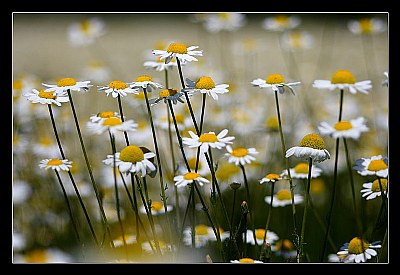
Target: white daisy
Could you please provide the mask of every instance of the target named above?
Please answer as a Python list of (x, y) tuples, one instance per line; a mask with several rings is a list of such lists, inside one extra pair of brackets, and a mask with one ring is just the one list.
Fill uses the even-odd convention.
[(255, 260), (251, 258), (247, 258), (248, 257), (244, 258), (241, 258), (237, 260), (230, 260), (230, 263), (239, 264), (262, 264), (263, 262), (259, 260)]
[(42, 83), (43, 86), (48, 87), (45, 91), (45, 92), (50, 91), (54, 91), (58, 94), (68, 90), (72, 91), (83, 92), (87, 92), (92, 85), (90, 85), (90, 81), (77, 81), (73, 78), (63, 78), (58, 81), (57, 84), (48, 84)]
[(35, 249), (28, 251), (24, 252), (24, 254), (20, 254), (14, 255), (14, 263), (35, 263), (39, 264), (48, 263), (73, 263), (74, 259), (71, 255), (57, 248), (49, 248), (43, 249)]
[[(158, 201), (152, 201), (151, 204), (151, 214), (154, 216), (162, 214), (165, 214), (165, 209), (163, 203)], [(143, 214), (147, 214), (146, 209), (144, 205), (142, 205), (142, 207), (138, 210)], [(172, 211), (173, 207), (172, 205), (167, 205), (167, 212), (168, 212)]]
[(188, 131), (188, 132), (191, 137), (192, 138), (185, 137), (181, 138), (184, 144), (189, 146), (189, 148), (195, 148), (200, 147), (200, 153), (205, 153), (208, 151), (209, 147), (214, 148), (220, 149), (224, 147), (228, 144), (231, 144), (235, 137), (225, 137), (229, 130), (225, 129), (215, 136), (215, 132), (210, 132), (201, 134), (200, 137), (192, 132), (193, 131)]
[(260, 185), (261, 184), (265, 183), (263, 182), (270, 183), (268, 182), (274, 183), (282, 179), (282, 177), (280, 175), (272, 173), (266, 175), (261, 179), (259, 181)]
[(123, 122), (120, 117), (109, 117), (95, 122), (90, 122), (92, 121), (87, 122), (87, 127), (88, 129), (91, 133), (100, 135), (107, 131), (108, 131), (113, 135), (115, 135), (117, 131), (118, 132), (127, 132), (136, 131), (136, 129), (138, 125), (134, 120), (127, 120)]
[(300, 142), (300, 146), (296, 146), (291, 148), (286, 151), (286, 158), (290, 157), (290, 156), (294, 155), (299, 158), (303, 158), (305, 159), (312, 158), (313, 162), (321, 162), (327, 159), (330, 159), (330, 154), (325, 148), (325, 144), (323, 139), (317, 134), (307, 134), (307, 135), (303, 137), (302, 141)]
[(356, 165), (352, 168), (356, 170), (357, 170), (358, 173), (363, 176), (374, 175), (385, 178), (388, 176), (388, 159), (387, 157), (383, 158), (381, 154), (376, 156), (372, 156), (371, 158), (362, 158), (355, 161)]
[(129, 83), (130, 87), (133, 88), (138, 88), (141, 90), (139, 91), (144, 91), (145, 88), (147, 92), (151, 92), (154, 90), (152, 89), (162, 88), (162, 85), (158, 83), (152, 81), (152, 77), (147, 75), (144, 75), (137, 77), (134, 82)]
[(30, 101), (33, 103), (48, 104), (54, 104), (60, 107), (62, 103), (69, 102), (69, 98), (66, 92), (59, 93), (59, 94), (54, 91), (47, 91), (43, 89), (39, 91), (35, 89), (32, 89), (32, 91), (24, 93), (23, 95)]
[(296, 247), (295, 246), (291, 240), (287, 239), (281, 239), (276, 242), (276, 244), (271, 246), (271, 251), (273, 251), (276, 256), (280, 256), (286, 259), (288, 259), (296, 257), (297, 253)]
[(120, 247), (124, 245), (124, 240), (127, 245), (133, 244), (137, 242), (135, 234), (124, 234), (123, 236), (121, 235), (114, 239), (113, 242), (115, 247)]
[(272, 31), (282, 32), (288, 30), (293, 29), (300, 25), (301, 21), (301, 20), (298, 16), (290, 15), (285, 15), (281, 14), (283, 15), (277, 15), (265, 18), (262, 22), (262, 27), (267, 30)]
[[(163, 59), (162, 61), (158, 56), (156, 61), (145, 61), (143, 65), (147, 68), (152, 68), (157, 70), (158, 71), (164, 71), (172, 69), (173, 67), (177, 67), (177, 63), (173, 58), (170, 62), (166, 64)], [(183, 63), (182, 65), (184, 65)]]
[[(291, 178), (304, 179), (308, 179), (309, 167), (308, 163), (302, 162), (297, 164), (294, 168), (289, 168), (290, 172)], [(316, 178), (320, 176), (322, 172), (322, 169), (314, 165), (313, 164), (311, 171), (311, 178)], [(287, 170), (284, 170), (281, 175), (284, 177), (288, 176)]]
[(256, 159), (254, 155), (258, 154), (258, 153), (255, 148), (247, 148), (239, 147), (234, 149), (229, 145), (227, 145), (226, 148), (228, 152), (229, 153), (225, 153), (225, 155), (228, 159), (229, 164), (230, 163), (235, 163), (236, 166), (242, 165), (249, 164)]
[(179, 100), (179, 102), (184, 103), (183, 99), (181, 97), (185, 94), (182, 92), (178, 92), (177, 89), (170, 88), (160, 91), (159, 96), (160, 97), (154, 98), (153, 98), (149, 100), (150, 106), (153, 106), (157, 104), (161, 101), (163, 101), (167, 104), (168, 103), (167, 100), (170, 100), (173, 104), (177, 104)]
[(96, 39), (105, 34), (105, 23), (100, 19), (95, 17), (93, 18), (85, 19), (79, 22), (72, 23), (68, 28), (68, 38), (71, 45), (76, 46), (84, 46), (92, 44), (96, 41)]
[(312, 35), (308, 32), (304, 31), (292, 31), (283, 33), (281, 38), (282, 42), (282, 47), (285, 49), (294, 51), (310, 49), (314, 44), (314, 39)]
[(252, 81), (251, 84), (260, 88), (267, 88), (273, 91), (276, 91), (282, 94), (283, 93), (288, 89), (294, 94), (294, 92), (293, 87), (301, 84), (301, 82), (286, 82), (282, 75), (280, 74), (271, 74), (265, 79), (258, 78)]
[[(198, 248), (206, 246), (209, 241), (215, 241), (216, 237), (212, 228), (212, 227), (203, 224), (199, 224), (195, 226), (195, 247)], [(183, 231), (183, 236), (182, 240), (185, 245), (190, 246), (192, 245), (192, 226), (187, 226)]]
[(189, 172), (183, 175), (174, 176), (175, 186), (180, 187), (182, 187), (192, 183), (194, 181), (196, 181), (201, 186), (205, 185), (203, 184), (205, 183), (209, 183), (209, 180), (208, 180), (200, 175), (200, 174), (193, 172)]
[[(388, 180), (383, 178), (379, 178), (377, 179), (376, 179), (372, 182), (364, 183), (363, 186), (365, 188), (360, 191), (362, 194), (363, 192), (362, 197), (366, 197), (366, 200), (376, 199), (374, 198), (381, 196), (382, 192), (386, 195), (388, 194)], [(381, 191), (381, 187), (382, 185), (382, 189)]]
[[(292, 203), (292, 198), (290, 190), (284, 189), (280, 189), (274, 196), (273, 194), (273, 199), (272, 206), (275, 207), (283, 207), (287, 205), (291, 205)], [(294, 194), (294, 202), (295, 204), (299, 204), (303, 202), (304, 200), (303, 196), (302, 196), (298, 194)], [(265, 202), (269, 204), (270, 204), (271, 200), (271, 196), (268, 195), (264, 197)]]
[(223, 94), (229, 92), (228, 87), (230, 86), (227, 84), (223, 84), (215, 85), (215, 84), (212, 78), (208, 76), (201, 76), (196, 82), (192, 81), (189, 79), (187, 79), (187, 87), (185, 91), (201, 92), (199, 93), (207, 94), (213, 98), (214, 100), (218, 100), (218, 94)]
[(157, 169), (155, 166), (150, 160), (156, 156), (153, 152), (148, 152), (144, 153), (144, 152), (140, 147), (132, 145), (127, 146), (119, 152), (115, 153), (115, 155), (107, 155), (107, 159), (103, 160), (104, 164), (112, 166), (114, 165), (114, 156), (115, 158), (115, 165), (119, 168), (120, 172), (128, 174), (129, 173), (134, 173), (141, 174), (141, 177), (145, 177), (147, 173), (154, 171)]
[(184, 63), (188, 62), (197, 61), (199, 60), (193, 56), (202, 56), (202, 50), (195, 50), (199, 48), (199, 46), (192, 46), (188, 47), (182, 43), (177, 42), (173, 43), (172, 43), (168, 46), (167, 50), (152, 50), (153, 54), (160, 57), (160, 61), (165, 59), (165, 63), (168, 64), (172, 59), (173, 58), (177, 58), (180, 62)]
[(40, 136), (38, 142), (35, 142), (35, 143), (32, 150), (33, 150), (34, 154), (40, 157), (49, 156), (51, 157), (56, 156), (59, 154), (59, 149), (58, 145), (54, 141), (54, 140), (46, 136)]
[(91, 122), (96, 123), (104, 120), (111, 117), (119, 117), (118, 113), (117, 112), (109, 111), (102, 111), (104, 112), (100, 112), (94, 115), (91, 115), (89, 119), (90, 119)]
[[(152, 241), (145, 241), (141, 243), (142, 248), (145, 252), (153, 254), (156, 249), (156, 244), (154, 240), (150, 240)], [(165, 243), (164, 241), (160, 240), (157, 241), (161, 251), (163, 254), (169, 252), (173, 251), (174, 248), (175, 250), (175, 246), (171, 244)]]
[[(264, 240), (265, 230), (265, 229), (260, 228), (255, 230), (256, 241), (255, 239), (254, 241), (253, 230), (247, 230), (246, 233), (243, 233), (243, 240), (244, 238), (244, 234), (246, 234), (246, 239), (247, 243), (254, 245), (257, 243), (257, 245), (262, 245)], [(276, 242), (279, 238), (277, 234), (274, 232), (270, 230), (268, 230), (266, 236), (266, 243), (272, 244)]]
[(128, 84), (119, 80), (114, 80), (109, 83), (109, 85), (103, 86), (98, 86), (98, 92), (102, 92), (104, 91), (107, 95), (108, 96), (111, 94), (113, 98), (117, 98), (119, 96), (124, 97), (128, 95), (126, 94), (137, 94), (139, 93), (137, 88), (135, 89), (129, 87)]
[(224, 30), (229, 31), (235, 31), (245, 25), (246, 21), (246, 17), (245, 14), (239, 13), (218, 13), (214, 14), (209, 14), (205, 19), (203, 23), (205, 28), (209, 31), (213, 33), (216, 33)]
[(339, 257), (343, 257), (342, 261), (347, 263), (350, 262), (357, 262), (355, 263), (365, 262), (373, 257), (377, 255), (377, 251), (375, 249), (381, 248), (381, 245), (377, 242), (370, 243), (364, 239), (362, 239), (359, 237), (354, 237), (349, 243), (345, 243), (340, 249), (340, 251), (336, 253)]
[(362, 19), (354, 20), (350, 20), (347, 24), (348, 29), (354, 34), (375, 34), (383, 32), (387, 29), (387, 27), (385, 23), (382, 19), (376, 18), (360, 18)]
[(56, 158), (52, 158), (54, 159), (44, 159), (40, 161), (39, 167), (46, 170), (48, 169), (52, 169), (58, 171), (62, 170), (65, 171), (69, 171), (69, 170), (72, 166), (72, 161), (68, 161), (68, 159), (61, 160)]
[(327, 89), (331, 91), (336, 89), (345, 90), (349, 90), (350, 93), (355, 94), (359, 92), (366, 94), (368, 94), (368, 90), (372, 88), (371, 80), (367, 80), (356, 82), (354, 75), (350, 71), (346, 70), (339, 70), (332, 76), (331, 80), (315, 80), (312, 85), (314, 88), (321, 89)]
[(366, 125), (366, 119), (363, 117), (359, 117), (350, 121), (342, 120), (336, 123), (332, 126), (325, 122), (321, 122), (318, 128), (322, 136), (329, 136), (333, 138), (350, 138), (356, 140), (360, 137), (361, 133), (369, 131), (369, 129)]

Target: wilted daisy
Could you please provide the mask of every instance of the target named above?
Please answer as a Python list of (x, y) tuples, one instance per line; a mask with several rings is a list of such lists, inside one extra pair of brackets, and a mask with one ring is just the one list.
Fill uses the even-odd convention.
[(134, 82), (129, 83), (130, 87), (133, 88), (139, 88), (141, 92), (145, 88), (147, 92), (151, 92), (154, 90), (152, 89), (162, 88), (162, 85), (158, 83), (151, 81), (153, 80), (151, 76), (146, 75), (142, 75), (142, 76), (137, 77)]
[[(273, 195), (273, 199), (272, 206), (275, 207), (281, 207), (292, 204), (292, 196), (290, 190), (284, 189), (280, 189), (277, 193)], [(294, 202), (295, 204), (299, 204), (303, 202), (303, 196), (302, 196), (298, 194), (294, 194)], [(264, 197), (265, 202), (269, 204), (270, 204), (271, 200), (271, 196), (268, 195)]]
[(100, 135), (107, 131), (108, 131), (113, 135), (115, 135), (117, 131), (118, 132), (125, 132), (136, 131), (137, 125), (137, 124), (134, 120), (130, 120), (122, 121), (121, 117), (113, 116), (112, 117), (108, 117), (98, 121), (99, 122), (93, 122), (91, 121), (87, 122), (87, 127), (88, 129), (91, 133)]
[[(255, 232), (256, 240), (254, 240), (253, 231), (248, 229), (243, 235), (246, 234), (246, 239), (247, 243), (254, 245), (257, 243), (257, 245), (262, 245), (264, 240), (265, 230), (266, 229), (260, 228), (259, 229), (255, 229)], [(268, 230), (266, 236), (266, 242), (272, 244), (276, 242), (279, 238), (277, 234), (274, 232), (270, 230)]]
[(208, 151), (209, 147), (214, 148), (220, 149), (224, 147), (228, 144), (231, 144), (235, 137), (224, 137), (227, 135), (228, 131), (227, 129), (223, 129), (218, 135), (215, 135), (215, 132), (209, 131), (211, 132), (201, 134), (200, 137), (192, 132), (193, 131), (188, 131), (188, 132), (191, 137), (192, 138), (185, 137), (181, 138), (184, 144), (189, 146), (189, 148), (195, 148), (200, 147), (200, 153), (205, 153)]
[(298, 16), (292, 15), (287, 15), (281, 14), (283, 15), (278, 15), (272, 16), (265, 18), (262, 22), (262, 26), (265, 30), (281, 32), (288, 30), (293, 29), (300, 25), (301, 21), (301, 20)]
[(115, 153), (115, 155), (107, 155), (107, 159), (103, 160), (104, 164), (114, 166), (114, 156), (116, 165), (122, 173), (134, 173), (141, 174), (141, 177), (145, 177), (148, 172), (156, 171), (156, 167), (151, 161), (156, 155), (152, 152), (144, 152), (142, 148), (134, 145), (127, 146), (119, 152)]
[[(383, 178), (381, 179), (376, 179), (372, 182), (364, 183), (363, 186), (365, 188), (360, 191), (362, 194), (363, 192), (362, 197), (366, 197), (366, 200), (369, 200), (374, 199), (379, 196), (381, 196), (382, 192), (387, 196), (388, 192), (388, 180)], [(382, 190), (381, 188), (382, 185)]]
[(265, 79), (258, 78), (252, 81), (251, 84), (260, 88), (267, 88), (273, 91), (276, 91), (282, 94), (283, 93), (288, 89), (294, 94), (293, 87), (298, 85), (302, 83), (300, 82), (286, 82), (282, 75), (280, 74), (271, 74)]
[(156, 61), (145, 61), (143, 65), (143, 66), (147, 68), (152, 68), (157, 70), (158, 71), (164, 71), (169, 70), (174, 67), (177, 67), (177, 62), (173, 59), (168, 63), (166, 65), (165, 61), (160, 59), (160, 57), (157, 57)]
[(40, 161), (39, 167), (46, 170), (48, 169), (52, 169), (58, 171), (62, 170), (65, 171), (69, 171), (69, 170), (72, 166), (72, 161), (70, 161), (67, 159), (65, 159), (61, 160), (57, 158), (52, 158), (54, 159), (44, 159)]
[(203, 177), (199, 174), (194, 172), (189, 172), (183, 175), (174, 176), (175, 186), (180, 187), (182, 187), (192, 183), (194, 181), (198, 182), (200, 186), (203, 186), (204, 183), (209, 183), (209, 180)]
[(76, 46), (82, 46), (89, 45), (95, 42), (97, 38), (105, 34), (105, 23), (100, 19), (96, 17), (84, 19), (79, 22), (72, 23), (68, 28), (68, 37), (71, 45)]
[(23, 95), (30, 101), (33, 103), (48, 104), (54, 104), (58, 106), (62, 106), (62, 103), (69, 102), (69, 98), (66, 92), (57, 93), (53, 90), (47, 91), (44, 88), (39, 91), (35, 89), (32, 89), (32, 91), (24, 93)]
[(254, 148), (250, 148), (238, 147), (234, 149), (229, 145), (227, 145), (226, 148), (228, 152), (229, 153), (225, 153), (225, 155), (228, 159), (228, 163), (233, 163), (238, 166), (240, 165), (244, 165), (249, 164), (256, 159), (254, 155), (258, 154), (257, 150)]
[(380, 241), (376, 242), (370, 243), (366, 240), (359, 237), (354, 237), (349, 243), (345, 243), (340, 249), (340, 251), (336, 253), (339, 257), (344, 256), (342, 261), (347, 263), (350, 262), (357, 262), (355, 263), (365, 262), (373, 257), (377, 255), (376, 249), (381, 248)]
[(177, 104), (179, 100), (179, 102), (184, 103), (183, 99), (181, 97), (185, 94), (182, 92), (178, 92), (177, 89), (169, 88), (167, 89), (161, 90), (158, 97), (157, 98), (153, 98), (149, 100), (150, 106), (152, 106), (157, 104), (161, 101), (165, 101), (163, 102), (167, 104), (167, 100), (170, 100), (173, 104)]
[(346, 70), (337, 70), (334, 74), (330, 80), (315, 80), (312, 85), (314, 88), (321, 89), (327, 89), (331, 91), (336, 89), (345, 90), (349, 90), (350, 93), (355, 94), (359, 92), (366, 94), (368, 94), (368, 90), (372, 88), (371, 80), (367, 80), (356, 82), (354, 75), (350, 71)]
[[(290, 172), (291, 178), (306, 179), (308, 178), (309, 168), (309, 167), (308, 163), (302, 162), (300, 163), (298, 163), (295, 167), (291, 168), (290, 167)], [(311, 178), (316, 178), (320, 176), (322, 172), (322, 169), (314, 165), (313, 166), (311, 172)], [(282, 175), (283, 177), (287, 177), (287, 170), (282, 171)]]
[(226, 30), (227, 31), (235, 31), (246, 24), (246, 17), (244, 14), (238, 13), (216, 13), (214, 14), (209, 14), (205, 19), (203, 22), (205, 29), (211, 32), (215, 33)]
[(113, 80), (115, 81), (111, 81), (108, 85), (104, 86), (98, 86), (98, 92), (102, 92), (104, 91), (107, 95), (108, 96), (111, 94), (113, 98), (117, 98), (119, 94), (122, 98), (123, 97), (127, 96), (127, 94), (137, 94), (139, 93), (137, 88), (132, 88), (128, 86), (128, 84), (119, 80)]
[(212, 78), (208, 76), (201, 76), (196, 82), (192, 81), (189, 79), (187, 79), (187, 88), (184, 90), (190, 90), (194, 92), (199, 92), (204, 94), (208, 94), (210, 97), (211, 95), (214, 100), (218, 100), (218, 94), (223, 94), (229, 92), (228, 87), (230, 86), (227, 84), (223, 84), (215, 85), (215, 84)]
[(247, 258), (241, 258), (237, 260), (230, 260), (230, 263), (239, 264), (260, 264), (265, 263), (259, 260), (255, 260), (251, 258), (245, 257)]
[(50, 91), (54, 91), (58, 94), (62, 93), (62, 92), (70, 90), (71, 91), (83, 92), (87, 92), (92, 85), (90, 85), (90, 81), (77, 81), (73, 78), (62, 78), (56, 83), (58, 84), (48, 84), (42, 83), (43, 86), (47, 87), (47, 89), (45, 89), (45, 92)]
[(296, 146), (291, 148), (286, 151), (286, 158), (290, 157), (290, 156), (294, 155), (299, 158), (303, 158), (305, 159), (312, 158), (313, 162), (321, 162), (327, 159), (330, 159), (330, 154), (325, 148), (325, 144), (323, 139), (317, 134), (311, 133), (304, 136), (300, 143), (300, 146)]
[(173, 58), (177, 58), (180, 62), (184, 63), (188, 62), (197, 61), (199, 60), (193, 56), (202, 56), (202, 50), (195, 50), (199, 48), (199, 46), (192, 46), (188, 47), (184, 44), (179, 42), (173, 42), (175, 43), (171, 43), (168, 47), (167, 50), (156, 50), (158, 49), (152, 50), (153, 54), (160, 57), (160, 61), (165, 59), (165, 63), (168, 64), (172, 59)]
[(320, 123), (318, 129), (323, 136), (329, 136), (333, 138), (349, 138), (357, 140), (360, 136), (362, 132), (366, 132), (370, 130), (366, 125), (366, 119), (363, 117), (359, 117), (351, 120), (342, 120), (336, 123), (332, 126), (325, 121)]
[[(165, 214), (165, 209), (163, 203), (159, 201), (152, 201), (150, 206), (151, 214), (154, 216), (162, 214)], [(146, 214), (146, 209), (144, 205), (140, 208), (140, 210), (139, 211), (144, 214)], [(172, 211), (173, 207), (172, 205), (167, 205), (167, 212), (168, 212)]]
[(362, 19), (354, 20), (350, 20), (347, 24), (348, 29), (354, 34), (368, 34), (370, 35), (380, 33), (386, 30), (387, 28), (386, 24), (385, 23), (382, 19), (376, 18), (360, 18)]
[(363, 176), (374, 175), (385, 178), (388, 176), (388, 158), (386, 157), (383, 158), (381, 154), (376, 156), (372, 156), (371, 158), (362, 158), (355, 161), (356, 165), (352, 168), (355, 170), (361, 175)]
[[(213, 241), (216, 240), (216, 237), (212, 228), (212, 227), (203, 224), (199, 224), (195, 226), (195, 247), (198, 248), (206, 246), (209, 241)], [(183, 231), (183, 236), (182, 240), (185, 245), (190, 246), (192, 245), (192, 226), (187, 226)]]
[(260, 184), (272, 182), (270, 183), (274, 183), (282, 179), (282, 177), (280, 175), (272, 173), (270, 173), (266, 175), (261, 179), (259, 181)]

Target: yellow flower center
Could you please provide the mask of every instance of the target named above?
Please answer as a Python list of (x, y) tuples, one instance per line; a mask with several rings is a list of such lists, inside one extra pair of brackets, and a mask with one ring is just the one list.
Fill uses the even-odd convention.
[(225, 21), (229, 19), (231, 16), (229, 13), (219, 13), (217, 16), (221, 19)]
[[(197, 158), (195, 157), (192, 158), (188, 160), (189, 167), (191, 170), (195, 170), (196, 166)], [(198, 169), (201, 169), (201, 163), (199, 160), (198, 165)]]
[(254, 260), (250, 258), (242, 258), (238, 260), (240, 261), (238, 262), (243, 263), (254, 263)]
[(201, 176), (197, 173), (191, 172), (189, 172), (187, 173), (182, 177), (186, 180), (194, 180), (198, 178), (199, 177)]
[[(380, 192), (381, 190), (379, 182), (379, 179), (375, 179), (377, 180), (374, 180), (372, 185), (371, 190), (374, 192)], [(383, 191), (386, 191), (387, 190), (388, 180), (386, 179), (380, 179), (380, 182), (382, 186)]]
[(270, 117), (266, 120), (265, 124), (266, 122), (266, 127), (269, 129), (274, 130), (278, 130), (279, 128), (279, 122), (278, 117)]
[(46, 251), (37, 249), (38, 250), (34, 250), (28, 253), (25, 258), (27, 263), (43, 263), (47, 262), (47, 255)]
[(126, 83), (123, 82), (118, 80), (115, 80), (109, 83), (109, 87), (113, 89), (114, 90), (122, 90), (127, 88), (128, 87)]
[(308, 164), (304, 163), (300, 163), (295, 166), (294, 171), (299, 174), (308, 174), (309, 168)]
[(220, 182), (226, 181), (230, 179), (232, 175), (233, 175), (237, 174), (240, 170), (239, 166), (237, 166), (231, 163), (229, 163), (217, 168), (219, 169), (216, 171), (216, 175)]
[(135, 82), (139, 82), (152, 81), (152, 77), (147, 75), (143, 75), (138, 77), (135, 79)]
[(215, 88), (215, 84), (211, 77), (206, 76), (202, 76), (204, 77), (201, 77), (197, 80), (195, 88), (199, 89), (203, 89), (210, 90), (214, 88)]
[(378, 171), (382, 170), (387, 169), (387, 165), (386, 164), (382, 159), (377, 159), (379, 160), (371, 160), (370, 164), (368, 166), (368, 170), (373, 171)]
[(290, 41), (290, 45), (294, 48), (300, 48), (302, 45), (302, 38), (301, 40), (302, 36), (301, 33), (297, 32), (292, 32), (290, 35), (289, 39)]
[(281, 177), (277, 174), (272, 173), (268, 174), (264, 177), (270, 180), (279, 180), (279, 177)]
[(113, 126), (120, 125), (122, 124), (122, 120), (120, 118), (116, 117), (108, 117), (110, 118), (107, 118), (103, 121), (103, 125), (106, 126)]
[(141, 161), (144, 160), (144, 154), (142, 150), (138, 147), (133, 145), (130, 145), (121, 150), (120, 155), (120, 160), (126, 162), (136, 163)]
[(282, 240), (279, 240), (276, 245), (277, 250), (279, 250), (290, 251), (294, 249), (294, 245), (293, 244), (290, 240), (286, 239)]
[(89, 33), (89, 32), (91, 25), (89, 20), (85, 19), (81, 21), (80, 24), (80, 29), (85, 33)]
[(61, 161), (62, 160), (57, 159), (52, 159), (48, 161), (48, 165), (58, 166), (62, 164), (64, 163)]
[(339, 70), (332, 76), (331, 81), (332, 84), (354, 84), (355, 82), (355, 78), (353, 74), (350, 71), (346, 70)]
[(205, 134), (201, 134), (201, 136), (199, 138), (199, 142), (207, 142), (214, 143), (218, 141), (218, 140), (217, 136), (213, 133), (203, 133)]
[(266, 79), (266, 83), (269, 84), (277, 84), (284, 83), (285, 81), (285, 80), (281, 74), (273, 74), (269, 75)]
[(56, 96), (54, 91), (50, 91), (46, 92), (44, 90), (46, 89), (42, 89), (39, 93), (38, 95), (40, 98), (51, 99), (55, 99), (58, 97)]
[(208, 235), (209, 229), (208, 231), (208, 226), (200, 224), (200, 225), (195, 226), (195, 234), (198, 235)]
[(103, 111), (105, 112), (100, 112), (97, 116), (101, 118), (109, 118), (114, 116), (114, 112), (110, 111)]
[(372, 31), (372, 26), (373, 28), (372, 21), (368, 18), (364, 18), (359, 20), (359, 24), (360, 26), (361, 32), (366, 33), (371, 33)]
[(53, 143), (51, 139), (47, 137), (41, 137), (39, 141), (39, 143), (43, 146), (49, 146), (53, 145)]
[(349, 129), (353, 128), (351, 122), (349, 121), (341, 121), (337, 122), (334, 126), (335, 129), (339, 131), (349, 130)]
[(283, 200), (291, 200), (291, 194), (289, 190), (283, 189), (279, 191), (278, 191), (276, 195), (277, 199), (282, 201)]
[(177, 93), (177, 89), (168, 88), (170, 89), (165, 89), (161, 91), (160, 90), (159, 97), (167, 97), (175, 95)]
[(241, 148), (238, 148), (234, 149), (231, 153), (232, 156), (239, 157), (243, 157), (247, 155), (248, 155), (248, 149), (240, 147)]
[(262, 239), (264, 238), (265, 230), (266, 229), (257, 229), (256, 228), (255, 233), (257, 239)]
[(277, 25), (284, 26), (288, 23), (289, 19), (289, 16), (285, 15), (278, 15), (276, 16), (275, 17), (275, 21), (279, 24)]
[(311, 179), (311, 183), (310, 190), (312, 193), (320, 194), (321, 193), (325, 190), (325, 184), (323, 180), (318, 178), (314, 179)]
[(156, 211), (160, 211), (163, 207), (163, 204), (160, 202), (156, 201), (151, 203), (151, 208)]
[(367, 241), (363, 240), (359, 237), (354, 237), (350, 242), (348, 248), (348, 253), (351, 254), (360, 254), (364, 253), (367, 248), (368, 250), (369, 244)]
[(167, 51), (168, 52), (182, 54), (186, 54), (187, 52), (187, 48), (184, 44), (180, 43), (172, 43), (168, 46)]
[(144, 92), (139, 92), (139, 94), (132, 94), (135, 99), (140, 100), (145, 100), (145, 97)]
[(73, 78), (64, 78), (60, 80), (59, 80), (57, 84), (58, 88), (59, 87), (74, 86), (76, 84), (76, 80)]
[[(179, 124), (183, 124), (185, 119), (185, 116), (181, 114), (175, 114), (175, 119), (178, 125)], [(171, 122), (173, 122), (173, 118), (171, 116)]]
[(319, 150), (324, 150), (325, 148), (324, 140), (317, 134), (313, 134), (313, 133), (305, 136), (300, 143), (300, 146), (303, 147), (308, 147)]
[(18, 90), (18, 91), (22, 89), (23, 87), (22, 80), (18, 79), (19, 80), (15, 80), (13, 83), (13, 88), (14, 90)]

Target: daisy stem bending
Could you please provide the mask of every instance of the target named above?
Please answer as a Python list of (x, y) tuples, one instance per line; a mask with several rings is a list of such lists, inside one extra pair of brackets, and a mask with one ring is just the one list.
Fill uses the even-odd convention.
[[(123, 113), (122, 106), (121, 97), (119, 93), (117, 98), (118, 100), (119, 109), (121, 117), (122, 122), (124, 122), (125, 121)], [(126, 145), (129, 146), (129, 140), (128, 136), (127, 131), (124, 131), (125, 141), (126, 139)]]
[[(96, 235), (91, 221), (84, 203), (83, 200), (80, 195), (79, 191), (77, 187), (74, 179), (71, 172), (67, 170), (70, 179), (73, 185), (74, 189), (86, 218), (87, 221), (91, 231), (91, 233), (98, 247), (101, 247)], [(52, 110), (51, 105), (48, 104), (48, 108), (54, 132), (59, 148), (62, 158), (65, 159), (64, 151), (63, 151), (59, 137), (54, 118)]]
[(273, 198), (275, 183), (276, 182), (272, 181), (271, 190), (271, 196), (269, 210), (265, 227), (265, 229), (262, 246), (261, 249), (260, 260), (264, 261), (263, 260), (265, 257), (266, 247), (266, 242), (267, 230), (268, 232), (271, 216), (271, 215), (273, 207)]
[(77, 116), (73, 102), (72, 96), (69, 88), (67, 91), (72, 110), (75, 123), (81, 146), (84, 155), (85, 161), (89, 174), (91, 181), (99, 206), (102, 218), (103, 221), (110, 239), (110, 242), (113, 248), (115, 247), (114, 245), (109, 226), (105, 213), (102, 202), (100, 197), (98, 188), (95, 181), (87, 154), (82, 136)]

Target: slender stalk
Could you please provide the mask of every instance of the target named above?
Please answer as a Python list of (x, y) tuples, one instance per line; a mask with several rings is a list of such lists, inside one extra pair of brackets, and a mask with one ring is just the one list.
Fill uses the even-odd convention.
[[(123, 113), (122, 106), (121, 97), (119, 93), (117, 98), (118, 100), (119, 110), (121, 117), (122, 122), (126, 121), (125, 120)], [(129, 146), (129, 140), (127, 132), (128, 131), (124, 131), (124, 134), (127, 146)]]
[(269, 210), (265, 227), (265, 229), (262, 246), (261, 249), (260, 260), (264, 260), (263, 259), (265, 256), (265, 252), (266, 252), (265, 248), (266, 244), (266, 238), (269, 227), (271, 217), (273, 206), (273, 198), (275, 183), (275, 181), (272, 181), (271, 190), (271, 196)]

